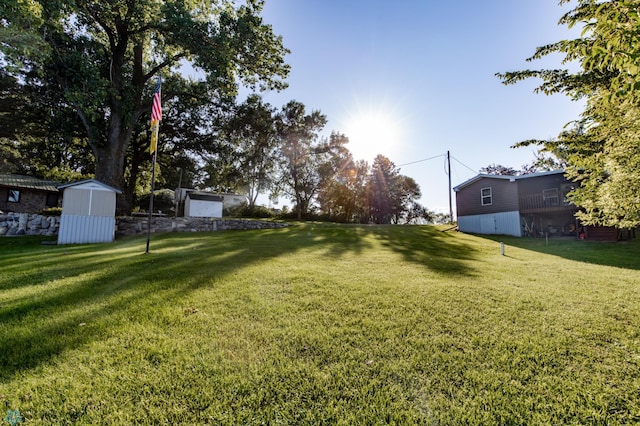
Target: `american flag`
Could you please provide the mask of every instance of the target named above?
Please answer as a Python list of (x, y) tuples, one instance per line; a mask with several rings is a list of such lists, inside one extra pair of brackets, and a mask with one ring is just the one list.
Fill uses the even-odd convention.
[(150, 152), (152, 154), (156, 151), (157, 147), (157, 143), (159, 126), (159, 122), (162, 118), (161, 97), (161, 77), (158, 77), (156, 88), (153, 98), (153, 100), (150, 125), (152, 133), (151, 137)]
[(151, 118), (151, 123), (158, 122), (162, 119), (161, 96), (161, 77), (158, 77), (156, 88), (153, 98), (153, 102)]

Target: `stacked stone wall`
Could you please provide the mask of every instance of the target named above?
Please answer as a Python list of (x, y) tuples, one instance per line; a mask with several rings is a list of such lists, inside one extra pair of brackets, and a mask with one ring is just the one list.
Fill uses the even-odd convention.
[(18, 213), (0, 214), (0, 236), (38, 235), (47, 236), (52, 236), (57, 235), (59, 225), (60, 217), (56, 216), (46, 216), (38, 214)]
[[(176, 232), (199, 232), (231, 230), (265, 229), (286, 227), (288, 224), (280, 222), (240, 219), (222, 219), (181, 217), (177, 218), (159, 217), (153, 217), (151, 221), (151, 233)], [(38, 235), (43, 236), (57, 236), (60, 220), (60, 216), (45, 216), (37, 214), (30, 214), (14, 214), (0, 215), (0, 236)], [(127, 236), (147, 233), (148, 217), (116, 217), (116, 236)]]
[[(288, 226), (286, 223), (243, 219), (225, 219), (182, 217), (175, 218), (159, 217), (153, 217), (151, 221), (151, 233), (178, 232), (197, 232), (233, 230), (261, 229), (280, 228)], [(116, 236), (123, 236), (147, 233), (148, 218), (128, 217), (119, 217), (117, 220), (117, 225)]]

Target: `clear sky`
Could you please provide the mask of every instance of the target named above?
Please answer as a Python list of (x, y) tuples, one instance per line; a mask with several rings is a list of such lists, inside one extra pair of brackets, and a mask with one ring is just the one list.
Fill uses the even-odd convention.
[(452, 187), (472, 177), (482, 168), (493, 163), (518, 168), (534, 159), (534, 148), (510, 149), (514, 143), (531, 138), (547, 139), (555, 137), (566, 123), (579, 117), (583, 106), (562, 95), (548, 96), (532, 93), (538, 82), (532, 80), (512, 86), (503, 86), (494, 73), (532, 68), (556, 68), (560, 66), (560, 56), (531, 63), (524, 61), (540, 46), (573, 36), (568, 29), (556, 24), (568, 7), (560, 7), (557, 0), (469, 0), (447, 1), (425, 0), (267, 0), (263, 16), (292, 52), (286, 59), (292, 68), (288, 88), (284, 92), (263, 94), (266, 101), (279, 108), (291, 100), (301, 101), (310, 110), (319, 110), (328, 117), (325, 135), (335, 130), (350, 138), (349, 147), (356, 159), (371, 161), (377, 153), (387, 156), (401, 169), (401, 173), (415, 179), (422, 189), (421, 204), (434, 211), (448, 212), (448, 178), (445, 172), (445, 153), (450, 150), (452, 157)]

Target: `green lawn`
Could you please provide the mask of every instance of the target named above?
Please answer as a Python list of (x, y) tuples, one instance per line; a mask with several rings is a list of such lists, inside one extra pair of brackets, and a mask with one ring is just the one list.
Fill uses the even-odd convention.
[[(151, 253), (144, 255), (146, 238), (123, 239), (111, 244), (72, 246), (42, 245), (32, 238), (0, 238), (0, 421), (16, 409), (25, 424), (211, 424), (219, 425), (392, 424), (476, 425), (535, 424), (631, 424), (640, 422), (640, 241), (617, 243), (477, 237), (426, 226), (358, 226), (302, 224), (283, 229), (210, 233), (181, 233), (152, 236)], [(505, 256), (500, 255), (500, 241), (506, 242)]]

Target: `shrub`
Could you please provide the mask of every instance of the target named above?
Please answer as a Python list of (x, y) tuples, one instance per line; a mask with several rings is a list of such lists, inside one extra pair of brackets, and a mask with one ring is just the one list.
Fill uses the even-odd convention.
[(60, 207), (50, 207), (48, 208), (44, 208), (41, 212), (42, 215), (47, 216), (60, 216), (62, 212), (62, 208)]
[[(173, 212), (175, 208), (175, 204), (174, 191), (170, 189), (159, 189), (161, 190), (154, 191), (153, 206), (154, 211)], [(140, 210), (148, 211), (150, 198), (150, 193), (142, 195), (138, 201), (138, 206)]]
[(234, 216), (248, 218), (274, 218), (275, 214), (272, 210), (264, 206), (256, 206), (250, 207), (247, 205), (243, 205), (229, 211), (229, 215)]

